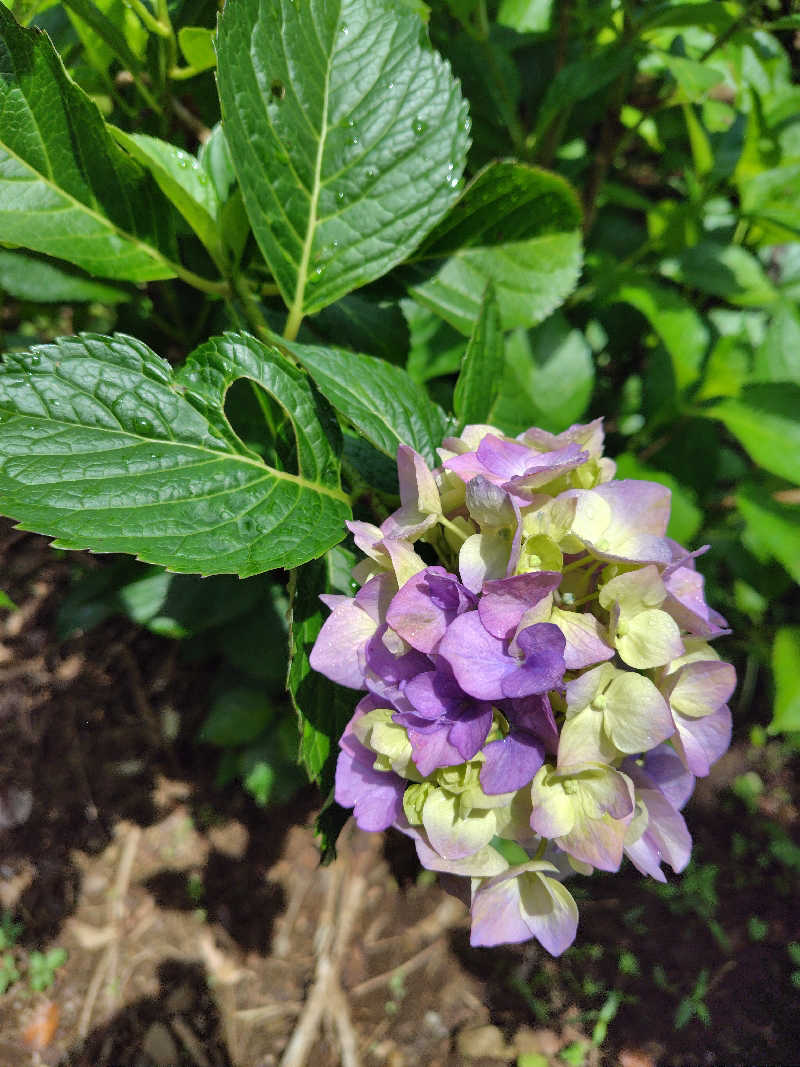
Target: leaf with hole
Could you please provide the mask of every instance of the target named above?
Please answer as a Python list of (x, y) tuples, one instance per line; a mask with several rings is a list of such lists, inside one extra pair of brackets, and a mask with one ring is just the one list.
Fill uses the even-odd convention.
[[(58, 547), (127, 553), (181, 572), (254, 574), (278, 567), (293, 567), (319, 555), (342, 538), (350, 509), (339, 485), (340, 436), (330, 408), (309, 384), (307, 377), (276, 350), (242, 333), (213, 338), (193, 353), (178, 374), (143, 343), (124, 336), (83, 335), (8, 356), (0, 371), (0, 496), (4, 513), (18, 520), (20, 526), (56, 538)], [(282, 467), (269, 464), (239, 440), (225, 415), (224, 402), (229, 387), (243, 377), (283, 414), (294, 448)]]

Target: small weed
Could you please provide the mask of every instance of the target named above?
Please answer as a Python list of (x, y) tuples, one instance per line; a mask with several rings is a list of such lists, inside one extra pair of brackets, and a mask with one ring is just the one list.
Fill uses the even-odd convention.
[(559, 1058), (571, 1067), (583, 1067), (587, 1053), (590, 1047), (588, 1043), (584, 1041), (575, 1041), (561, 1050), (558, 1054)]
[(28, 958), (28, 980), (30, 987), (33, 991), (40, 992), (47, 990), (52, 986), (55, 980), (55, 973), (66, 961), (68, 957), (67, 951), (59, 946), (44, 953), (36, 951), (31, 952)]
[(0, 919), (0, 951), (8, 950), (16, 944), (23, 930), (23, 926), (20, 922), (15, 922), (10, 911), (4, 910)]
[(20, 976), (19, 972), (16, 967), (14, 959), (10, 952), (0, 955), (0, 995), (4, 994), (13, 984), (19, 980)]
[(632, 976), (637, 976), (640, 972), (638, 960), (634, 953), (628, 951), (622, 951), (619, 956), (618, 965), (618, 969), (621, 974)]
[(748, 935), (753, 942), (761, 942), (767, 937), (769, 930), (769, 923), (762, 919), (756, 916), (750, 916), (748, 920)]
[(711, 1019), (710, 1011), (703, 1000), (708, 990), (708, 971), (704, 969), (699, 973), (694, 987), (691, 993), (683, 997), (676, 1010), (674, 1023), (676, 1030), (682, 1029), (695, 1017), (707, 1027), (710, 1025)]

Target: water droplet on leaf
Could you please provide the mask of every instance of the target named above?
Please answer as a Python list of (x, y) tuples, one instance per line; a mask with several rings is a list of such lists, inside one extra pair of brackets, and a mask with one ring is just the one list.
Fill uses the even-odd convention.
[(422, 136), (426, 132), (427, 128), (427, 123), (421, 119), (417, 117), (414, 121), (412, 125), (412, 130), (416, 136)]
[(152, 433), (154, 428), (153, 423), (145, 417), (141, 416), (136, 416), (133, 420), (133, 426), (137, 433), (144, 435)]

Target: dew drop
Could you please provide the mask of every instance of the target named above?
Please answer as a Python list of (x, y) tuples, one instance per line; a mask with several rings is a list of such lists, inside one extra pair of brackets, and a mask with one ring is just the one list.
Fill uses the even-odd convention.
[(181, 169), (189, 169), (189, 161), (186, 157), (180, 156), (177, 161), (178, 165)]
[(423, 119), (418, 118), (414, 120), (412, 126), (412, 130), (416, 136), (422, 136), (426, 132), (427, 128), (427, 123), (422, 120)]
[(278, 101), (283, 100), (286, 94), (286, 90), (284, 85), (278, 78), (272, 81), (270, 88), (270, 94), (273, 100)]
[(30, 366), (35, 367), (41, 365), (41, 356), (36, 352), (30, 354), (29, 361)]
[(376, 177), (377, 173), (376, 169), (373, 167), (369, 167), (366, 172), (366, 174), (369, 179), (373, 179)]
[(136, 416), (133, 420), (133, 426), (137, 433), (144, 435), (152, 433), (154, 429), (153, 424), (150, 420), (142, 416)]
[(394, 81), (390, 81), (387, 85), (387, 89), (390, 91), (394, 91), (395, 85)]
[(360, 141), (359, 136), (354, 135), (349, 138), (349, 143), (353, 146), (359, 145)]
[(345, 193), (341, 190), (336, 193), (336, 198), (339, 203), (343, 202), (345, 198)]
[(347, 24), (343, 23), (340, 28), (340, 32), (342, 36), (348, 36), (349, 32), (349, 28)]

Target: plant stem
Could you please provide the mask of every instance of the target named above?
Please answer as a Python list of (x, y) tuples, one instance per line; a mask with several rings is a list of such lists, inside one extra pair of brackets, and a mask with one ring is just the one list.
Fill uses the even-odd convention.
[(171, 35), (171, 27), (158, 20), (150, 11), (142, 0), (125, 0), (127, 6), (135, 12), (147, 29), (159, 36), (165, 38)]
[(264, 318), (258, 303), (250, 287), (248, 280), (240, 274), (232, 279), (231, 286), (234, 293), (238, 296), (242, 306), (246, 320), (257, 336), (264, 340), (270, 340), (271, 336), (269, 328)]

